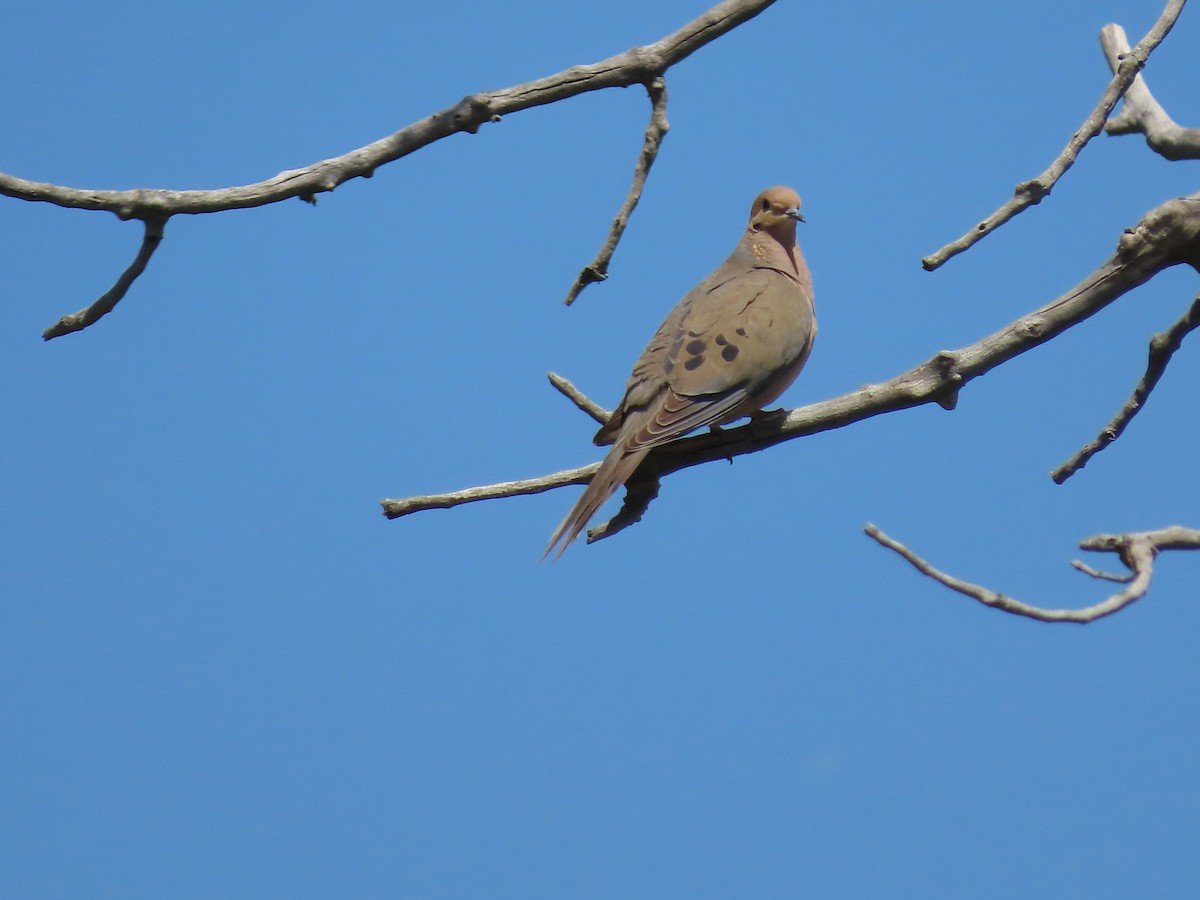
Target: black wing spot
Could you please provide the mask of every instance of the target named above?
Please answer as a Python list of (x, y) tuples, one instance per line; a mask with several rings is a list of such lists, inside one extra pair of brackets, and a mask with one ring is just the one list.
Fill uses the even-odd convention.
[(703, 355), (697, 355), (691, 357), (684, 362), (684, 368), (689, 371), (694, 370), (704, 363), (704, 359)]
[(737, 327), (736, 332), (739, 336), (746, 337), (747, 333), (743, 327)]
[(686, 345), (685, 349), (687, 353), (692, 355), (701, 354), (707, 349), (707, 343), (703, 340), (698, 338), (691, 341)]
[(723, 334), (719, 334), (715, 337), (715, 341), (718, 346), (725, 346), (728, 342)]
[(722, 358), (729, 363), (735, 360), (739, 353), (739, 348), (735, 345), (732, 344), (725, 347), (722, 351)]

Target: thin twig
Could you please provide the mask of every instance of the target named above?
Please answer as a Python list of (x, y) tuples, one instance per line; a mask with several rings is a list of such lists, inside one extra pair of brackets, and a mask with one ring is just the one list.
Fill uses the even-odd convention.
[(107, 292), (86, 308), (70, 315), (64, 316), (43, 332), (43, 340), (48, 340), (84, 329), (112, 311), (117, 303), (123, 298), (133, 283), (143, 272), (162, 240), (167, 219), (163, 216), (145, 219), (143, 239), (136, 257)]
[(597, 462), (588, 465), (532, 479), (517, 480), (438, 494), (416, 496), (403, 499), (387, 499), (380, 501), (384, 516), (389, 519), (396, 519), (419, 511), (450, 508), (467, 503), (497, 498), (533, 494), (573, 484), (586, 484), (601, 465)]
[(640, 199), (647, 176), (658, 154), (662, 141), (669, 129), (666, 112), (667, 106), (667, 94), (665, 80), (659, 77), (647, 84), (646, 88), (652, 104), (652, 111), (629, 191), (623, 205), (613, 221), (608, 237), (593, 261), (582, 269), (563, 302), (569, 306), (577, 299), (582, 290), (590, 284), (606, 280), (608, 276), (608, 267), (617, 246), (626, 228), (630, 217)]
[[(1150, 92), (1143, 75), (1139, 74), (1125, 93), (1122, 110), (1105, 124), (1106, 133), (1113, 136), (1137, 133), (1142, 133), (1151, 149), (1171, 161), (1200, 158), (1200, 128), (1184, 128), (1175, 123)], [(1108, 24), (1101, 29), (1100, 38), (1102, 48), (1111, 69), (1115, 72), (1130, 50), (1126, 33), (1120, 25)]]
[(1067, 143), (1063, 151), (1040, 176), (1017, 185), (1013, 197), (993, 213), (963, 235), (922, 260), (923, 267), (929, 271), (935, 270), (951, 258), (967, 249), (1027, 208), (1038, 203), (1049, 194), (1059, 179), (1073, 164), (1084, 146), (1099, 133), (1114, 107), (1131, 84), (1151, 53), (1170, 31), (1184, 5), (1185, 0), (1169, 0), (1162, 14), (1136, 48), (1124, 57), (1095, 108)]
[(1140, 412), (1149, 396), (1159, 381), (1173, 355), (1179, 348), (1185, 336), (1200, 325), (1200, 295), (1198, 295), (1187, 312), (1166, 331), (1154, 335), (1150, 341), (1147, 366), (1144, 374), (1129, 399), (1113, 419), (1100, 432), (1097, 436), (1059, 467), (1051, 472), (1051, 478), (1060, 485), (1086, 465), (1095, 454), (1103, 450), (1119, 438), (1132, 419)]
[(1129, 583), (1134, 577), (1132, 573), (1117, 574), (1098, 570), (1086, 564), (1079, 560), (1072, 560), (1071, 565), (1081, 572), (1097, 579), (1120, 583)]
[(1115, 535), (1099, 535), (1083, 540), (1080, 545), (1081, 549), (1117, 553), (1130, 572), (1129, 577), (1108, 575), (1079, 564), (1075, 566), (1095, 577), (1128, 582), (1128, 587), (1099, 603), (1082, 609), (1047, 609), (1027, 604), (1008, 596), (944, 573), (886, 534), (872, 524), (867, 524), (864, 532), (883, 546), (897, 553), (923, 574), (951, 589), (990, 607), (1009, 613), (1047, 622), (1064, 622), (1085, 624), (1115, 613), (1144, 596), (1150, 584), (1154, 560), (1158, 551), (1166, 549), (1200, 549), (1200, 531), (1173, 526), (1156, 531)]
[(611, 412), (593, 401), (584, 394), (567, 379), (553, 372), (548, 372), (547, 376), (552, 386), (569, 399), (579, 408), (599, 424), (605, 425), (611, 416)]

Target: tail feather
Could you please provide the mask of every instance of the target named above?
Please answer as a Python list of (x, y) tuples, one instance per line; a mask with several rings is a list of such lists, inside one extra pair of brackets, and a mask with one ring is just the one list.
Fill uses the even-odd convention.
[(650, 448), (627, 452), (618, 444), (607, 455), (580, 498), (554, 532), (542, 557), (546, 558), (560, 542), (555, 558), (559, 558), (583, 530), (598, 510), (632, 475)]

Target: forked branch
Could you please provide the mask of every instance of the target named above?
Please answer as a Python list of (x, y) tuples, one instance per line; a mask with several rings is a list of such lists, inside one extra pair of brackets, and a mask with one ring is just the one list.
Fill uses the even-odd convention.
[(1162, 14), (1136, 48), (1122, 56), (1114, 70), (1114, 74), (1097, 105), (1069, 140), (1063, 151), (1041, 175), (1017, 185), (1012, 198), (966, 233), (923, 259), (922, 266), (931, 272), (971, 246), (1029, 207), (1037, 204), (1049, 194), (1057, 182), (1074, 163), (1079, 154), (1091, 139), (1099, 133), (1116, 104), (1130, 87), (1151, 53), (1168, 34), (1183, 8), (1185, 0), (1169, 0)]
[(936, 568), (901, 543), (888, 536), (873, 524), (868, 524), (864, 529), (867, 534), (883, 546), (897, 553), (923, 574), (951, 589), (990, 607), (1012, 614), (1047, 622), (1062, 622), (1085, 624), (1115, 613), (1144, 596), (1150, 586), (1156, 554), (1162, 550), (1200, 550), (1200, 531), (1173, 525), (1156, 531), (1121, 534), (1102, 534), (1085, 539), (1079, 546), (1084, 550), (1116, 553), (1129, 571), (1128, 576), (1117, 576), (1097, 571), (1077, 561), (1073, 565), (1084, 573), (1100, 579), (1125, 583), (1125, 588), (1094, 605), (1078, 609), (1049, 609), (1031, 605), (981, 586), (959, 579)]
[[(1122, 111), (1108, 121), (1104, 130), (1110, 135), (1143, 134), (1150, 148), (1168, 160), (1200, 159), (1200, 128), (1183, 128), (1175, 123), (1149, 91), (1143, 75), (1139, 74), (1124, 94)], [(1101, 44), (1110, 66), (1115, 73), (1130, 51), (1126, 33), (1120, 25), (1108, 24), (1101, 31)]]

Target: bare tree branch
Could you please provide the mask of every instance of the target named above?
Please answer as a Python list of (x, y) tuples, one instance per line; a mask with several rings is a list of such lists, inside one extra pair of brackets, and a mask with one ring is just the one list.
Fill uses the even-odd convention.
[[(1104, 126), (1108, 135), (1143, 134), (1150, 148), (1165, 158), (1174, 161), (1200, 158), (1200, 128), (1183, 128), (1175, 123), (1149, 91), (1143, 76), (1139, 74), (1125, 92), (1123, 109)], [(1116, 72), (1130, 50), (1126, 33), (1119, 24), (1107, 24), (1100, 32), (1101, 45), (1111, 69)]]
[(605, 425), (611, 416), (611, 412), (593, 401), (585, 395), (568, 380), (554, 372), (548, 372), (547, 376), (551, 384), (561, 393), (573, 402), (577, 407), (588, 415), (599, 424)]
[[(773, 416), (763, 417), (736, 428), (699, 433), (651, 450), (634, 477), (640, 480), (659, 479), (684, 468), (753, 453), (799, 437), (837, 428), (882, 414), (933, 403), (952, 410), (964, 384), (1015, 357), (1050, 340), (1067, 329), (1092, 316), (1163, 269), (1185, 262), (1200, 270), (1200, 193), (1166, 202), (1145, 214), (1138, 225), (1123, 232), (1113, 256), (1064, 295), (974, 344), (954, 351), (941, 351), (917, 367), (880, 384), (870, 384), (850, 393)], [(421, 509), (536, 492), (586, 481), (599, 464), (536, 478), (435, 496), (439, 502), (431, 504), (428, 497), (381, 501), (391, 519)]]
[(642, 147), (635, 169), (630, 189), (624, 203), (613, 222), (607, 240), (593, 261), (581, 271), (563, 302), (570, 307), (585, 287), (592, 283), (603, 281), (608, 278), (608, 266), (619, 241), (627, 226), (630, 216), (640, 199), (648, 173), (658, 154), (662, 141), (670, 128), (666, 113), (667, 95), (665, 80), (659, 76), (646, 86), (652, 105), (652, 111)]
[(119, 277), (113, 287), (88, 307), (73, 314), (64, 316), (43, 332), (43, 339), (48, 340), (81, 330), (91, 325), (110, 312), (125, 295), (133, 283), (143, 272), (162, 240), (167, 217), (149, 217), (145, 219), (143, 239), (135, 259)]
[[(649, 45), (634, 47), (609, 59), (574, 67), (527, 83), (466, 96), (456, 104), (409, 125), (391, 135), (337, 157), (285, 172), (258, 183), (211, 190), (179, 190), (157, 189), (113, 190), (83, 189), (30, 181), (0, 172), (0, 194), (29, 202), (45, 202), (67, 208), (110, 211), (123, 220), (164, 221), (174, 215), (193, 215), (257, 207), (294, 198), (314, 202), (318, 194), (331, 191), (353, 178), (373, 176), (375, 170), (460, 131), (473, 134), (485, 123), (498, 122), (501, 116), (604, 89), (642, 84), (649, 86), (656, 113), (662, 113), (659, 124), (665, 134), (665, 90), (658, 96), (654, 84), (673, 65), (770, 7), (776, 0), (724, 0), (678, 30)], [(631, 211), (641, 188), (636, 177), (627, 205)], [(76, 331), (99, 318), (81, 322)]]
[(1094, 578), (1119, 583), (1128, 583), (1133, 580), (1133, 573), (1116, 574), (1098, 570), (1086, 564), (1079, 560), (1072, 560), (1071, 565), (1078, 570)]
[(393, 519), (424, 510), (443, 509), (477, 501), (538, 493), (572, 484), (586, 484), (601, 464), (596, 463), (538, 478), (505, 482), (438, 494), (416, 496), (403, 499), (386, 499), (381, 502), (385, 518)]
[(1198, 295), (1187, 312), (1166, 331), (1154, 335), (1150, 342), (1147, 367), (1145, 373), (1128, 401), (1107, 426), (1090, 442), (1059, 467), (1051, 472), (1052, 479), (1059, 485), (1084, 467), (1091, 458), (1119, 438), (1131, 420), (1143, 408), (1148, 397), (1160, 379), (1173, 355), (1179, 348), (1185, 336), (1200, 325), (1200, 295)]
[(1018, 184), (1011, 199), (957, 240), (951, 242), (922, 260), (923, 267), (929, 271), (935, 270), (951, 258), (967, 249), (1028, 207), (1040, 203), (1050, 192), (1059, 179), (1072, 165), (1084, 146), (1099, 133), (1116, 104), (1128, 89), (1151, 53), (1170, 31), (1183, 7), (1186, 0), (1169, 0), (1162, 14), (1137, 47), (1123, 57), (1096, 107), (1070, 139), (1063, 151), (1043, 173), (1036, 178)]
[(1154, 531), (1112, 535), (1108, 534), (1089, 537), (1079, 544), (1085, 550), (1117, 553), (1130, 572), (1129, 576), (1114, 576), (1098, 572), (1078, 562), (1073, 564), (1085, 573), (1108, 580), (1126, 582), (1129, 586), (1099, 603), (1082, 609), (1047, 609), (1027, 604), (1005, 595), (944, 573), (880, 530), (874, 524), (868, 524), (864, 529), (867, 534), (883, 546), (899, 554), (919, 571), (942, 584), (983, 604), (1009, 613), (1047, 622), (1064, 622), (1085, 624), (1115, 613), (1144, 596), (1150, 585), (1155, 557), (1160, 550), (1184, 549), (1191, 550), (1200, 549), (1200, 531), (1174, 526)]
[(629, 526), (638, 523), (652, 501), (657, 497), (660, 487), (660, 478), (653, 475), (647, 476), (637, 473), (625, 486), (625, 495), (618, 511), (612, 518), (588, 529), (586, 539), (588, 544), (614, 535)]

